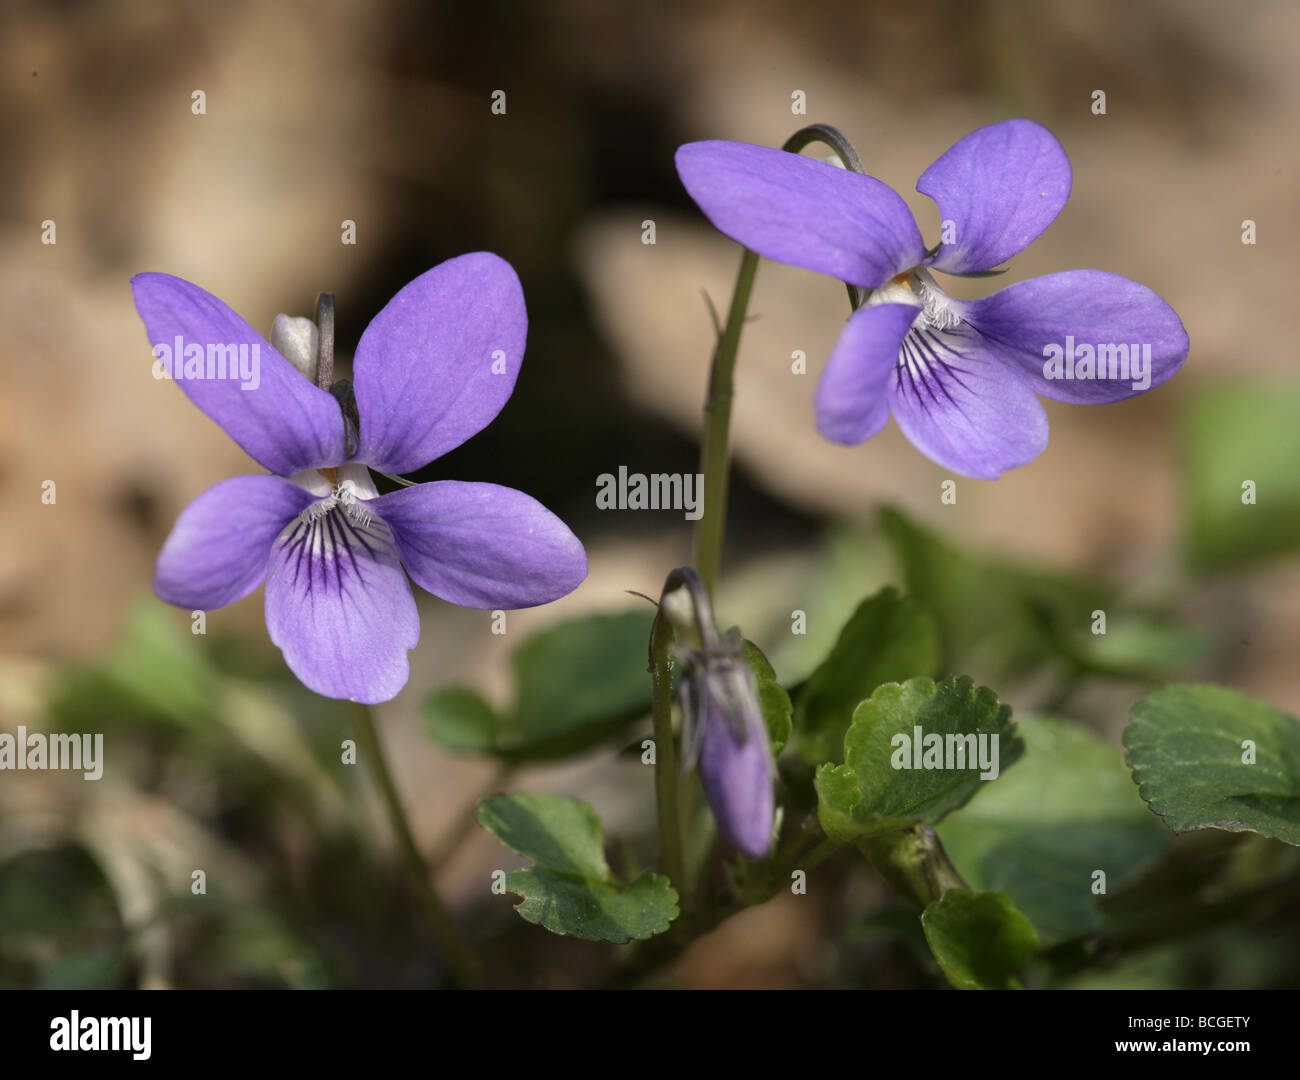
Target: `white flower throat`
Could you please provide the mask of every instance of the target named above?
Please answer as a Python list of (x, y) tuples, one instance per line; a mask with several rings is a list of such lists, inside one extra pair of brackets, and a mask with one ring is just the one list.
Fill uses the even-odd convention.
[(962, 320), (953, 301), (939, 287), (928, 270), (917, 268), (898, 275), (873, 292), (866, 301), (867, 306), (886, 303), (899, 303), (923, 308), (913, 329), (951, 330), (960, 325)]
[(354, 485), (349, 481), (342, 481), (334, 489), (328, 497), (314, 503), (301, 512), (299, 519), (309, 524), (316, 521), (337, 507), (353, 522), (363, 528), (369, 526), (373, 519), (369, 511), (362, 505), (363, 499), (357, 493)]
[(335, 509), (339, 509), (348, 520), (360, 528), (368, 528), (375, 519), (364, 503), (379, 495), (365, 466), (350, 462), (336, 469), (303, 471), (292, 477), (292, 481), (312, 494), (323, 496), (300, 512), (296, 520), (308, 525), (316, 523)]

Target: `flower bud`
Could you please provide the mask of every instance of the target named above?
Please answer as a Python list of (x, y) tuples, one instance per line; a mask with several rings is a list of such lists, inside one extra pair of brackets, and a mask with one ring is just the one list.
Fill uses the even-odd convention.
[(698, 711), (686, 721), (698, 728), (698, 764), (701, 780), (721, 834), (742, 853), (753, 858), (764, 857), (771, 848), (775, 805), (773, 786), (774, 763), (753, 671), (744, 658), (742, 640), (735, 630), (726, 640), (698, 657), (699, 668), (683, 685), (691, 684), (691, 691), (683, 696), (684, 703)]
[(707, 590), (695, 570), (685, 566), (670, 573), (661, 594), (658, 618), (670, 624), (677, 639), (671, 654), (680, 664), (678, 692), (682, 716), (682, 766), (687, 770), (698, 764), (701, 782), (721, 835), (744, 855), (758, 859), (768, 854), (772, 846), (775, 811), (773, 784), (775, 767), (755, 674), (745, 656), (744, 639), (735, 627), (724, 636), (718, 634)]
[(703, 786), (721, 834), (744, 855), (754, 858), (766, 857), (771, 847), (775, 806), (770, 746), (761, 715), (749, 718), (746, 737), (741, 740), (720, 709), (711, 706), (706, 717), (699, 758), (699, 770)]

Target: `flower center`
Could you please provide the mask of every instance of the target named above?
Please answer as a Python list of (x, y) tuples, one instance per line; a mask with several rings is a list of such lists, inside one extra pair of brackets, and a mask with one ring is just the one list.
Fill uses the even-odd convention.
[(951, 330), (959, 326), (962, 320), (954, 302), (939, 287), (927, 269), (917, 267), (899, 274), (873, 292), (866, 304), (898, 303), (921, 307), (922, 311), (913, 327), (911, 333), (929, 330)]
[(924, 308), (923, 317), (929, 328), (937, 330), (950, 330), (958, 326), (962, 321), (954, 303), (937, 284), (928, 270), (919, 269), (915, 271), (913, 289), (922, 302)]
[(293, 476), (291, 480), (318, 498), (298, 515), (297, 520), (309, 525), (319, 521), (335, 509), (339, 509), (349, 521), (361, 528), (369, 527), (374, 517), (364, 504), (379, 494), (365, 466), (349, 463), (341, 466), (306, 470)]
[(359, 495), (353, 482), (348, 479), (337, 484), (329, 496), (312, 504), (300, 513), (299, 520), (307, 524), (314, 523), (336, 508), (340, 509), (349, 520), (358, 526), (364, 528), (368, 527), (374, 519), (364, 505), (364, 499)]

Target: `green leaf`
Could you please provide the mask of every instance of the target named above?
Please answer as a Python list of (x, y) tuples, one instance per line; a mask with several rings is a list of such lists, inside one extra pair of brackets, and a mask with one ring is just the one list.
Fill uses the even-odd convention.
[(1085, 627), (1093, 609), (1112, 610), (1112, 590), (1102, 582), (1077, 576), (1025, 568), (990, 559), (970, 557), (892, 509), (882, 510), (882, 525), (903, 571), (907, 594), (937, 618), (943, 635), (944, 667), (972, 671), (995, 678), (1025, 673), (1061, 656), (1057, 638), (1075, 627)]
[(942, 898), (927, 907), (920, 917), (926, 940), (949, 982), (957, 989), (1022, 989), (1018, 974), (1037, 952), (1037, 938), (1032, 924), (1003, 893), (950, 889)]
[[(1187, 467), (1186, 534), (1188, 557), (1194, 569), (1212, 571), (1241, 566), (1300, 549), (1300, 474), (1295, 466), (1300, 459), (1300, 383), (1224, 383), (1194, 394), (1182, 407), (1179, 424)], [(1250, 480), (1255, 486), (1255, 504), (1243, 504), (1243, 484)]]
[(528, 639), (513, 657), (517, 691), (516, 727), (531, 738), (552, 737), (586, 724), (595, 724), (614, 715), (649, 712), (650, 680), (647, 669), (652, 613), (634, 611), (615, 614), (602, 614), (566, 621)]
[(758, 689), (759, 699), (774, 757), (780, 753), (790, 738), (792, 719), (792, 707), (790, 696), (777, 680), (774, 670), (761, 650), (749, 640), (745, 640), (743, 645), (745, 658), (755, 675)]
[(936, 674), (939, 663), (938, 629), (932, 617), (913, 601), (903, 598), (894, 588), (885, 588), (862, 602), (840, 632), (839, 638), (822, 664), (816, 668), (798, 696), (794, 723), (796, 749), (810, 763), (839, 762), (853, 710), (884, 682), (900, 682), (913, 676)]
[[(947, 813), (967, 803), (981, 786), (978, 746), (983, 743), (992, 773), (996, 749), (996, 771), (1004, 770), (1021, 757), (1023, 745), (1010, 718), (1010, 707), (999, 704), (993, 691), (975, 687), (968, 677), (938, 682), (920, 676), (902, 684), (886, 683), (856, 709), (845, 742), (845, 765), (824, 764), (815, 776), (821, 825), (830, 839), (846, 842), (918, 824), (936, 825)], [(976, 736), (976, 761), (967, 758), (970, 741), (956, 738), (959, 734)], [(921, 735), (921, 768), (915, 768), (914, 743), (918, 727)], [(937, 757), (930, 736), (940, 737)]]
[(503, 720), (483, 697), (474, 690), (460, 686), (451, 686), (431, 694), (422, 705), (426, 727), (440, 743), (449, 749), (485, 753), (494, 753), (503, 737)]
[(129, 617), (126, 641), (114, 654), (107, 666), (108, 673), (123, 689), (149, 704), (162, 714), (181, 723), (201, 722), (212, 715), (218, 693), (217, 676), (190, 631), (188, 616), (146, 600), (136, 606)]
[[(1172, 830), (1220, 829), (1232, 832), (1250, 831), (1300, 846), (1300, 722), (1269, 704), (1223, 686), (1174, 684), (1153, 692), (1134, 706), (1124, 736), (1128, 763), (1141, 796)], [(1245, 763), (1247, 740), (1253, 745), (1254, 764)]]
[(428, 696), (421, 705), (426, 728), (435, 739), (451, 749), (490, 754), (512, 761), (542, 760), (574, 754), (607, 740), (649, 711), (650, 680), (645, 667), (652, 615), (640, 611), (590, 616), (561, 623), (530, 638), (512, 656), (516, 705), (508, 712), (497, 711), (473, 689), (462, 686), (447, 687)]
[(678, 897), (667, 878), (647, 871), (625, 886), (614, 877), (603, 854), (603, 828), (591, 805), (576, 799), (545, 794), (520, 793), (488, 797), (479, 803), (476, 820), (516, 853), (533, 860), (534, 866), (506, 874), (505, 887), (525, 899), (515, 908), (527, 922), (539, 924), (556, 934), (621, 944), (663, 933), (678, 915)]
[(1097, 635), (1080, 628), (1064, 651), (1072, 653), (1083, 671), (1107, 675), (1157, 680), (1175, 675), (1206, 654), (1215, 642), (1213, 636), (1203, 629), (1184, 626), (1130, 613), (1117, 613), (1107, 620), (1106, 633)]
[(1148, 812), (1131, 784), (1118, 747), (1107, 744), (1080, 726), (1056, 720), (1029, 716), (1019, 719), (1018, 731), (1025, 744), (1025, 763), (965, 809), (949, 817), (937, 831), (951, 862), (973, 888), (1005, 892), (1043, 934), (1066, 938), (1092, 932), (1102, 927), (1097, 898), (1092, 892), (1094, 871), (1105, 871), (1107, 892), (1112, 892), (1168, 849), (1170, 836)]
[[(1214, 641), (1206, 631), (1174, 624), (1155, 612), (1121, 610), (1113, 586), (1094, 578), (1017, 565), (981, 556), (970, 556), (891, 509), (882, 510), (882, 524), (902, 568), (909, 595), (939, 619), (947, 668), (973, 671), (997, 679), (1027, 674), (1049, 663), (1085, 674), (1156, 680), (1174, 676), (1205, 653)], [(1093, 612), (1107, 612), (1107, 634), (1092, 634)]]
[(219, 678), (190, 630), (189, 615), (150, 599), (134, 603), (127, 617), (123, 640), (104, 661), (88, 666), (72, 666), (62, 672), (62, 677), (51, 695), (49, 710), (56, 725), (66, 730), (83, 730), (89, 721), (101, 724), (107, 719), (129, 718), (134, 724), (143, 720), (171, 729), (207, 730), (216, 718), (220, 691)]

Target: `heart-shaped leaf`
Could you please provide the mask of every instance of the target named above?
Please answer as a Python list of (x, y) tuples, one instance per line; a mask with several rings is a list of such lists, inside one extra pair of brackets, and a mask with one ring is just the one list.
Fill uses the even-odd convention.
[(902, 684), (886, 683), (856, 709), (845, 740), (844, 765), (822, 765), (815, 777), (821, 825), (829, 838), (845, 842), (919, 824), (936, 825), (948, 812), (967, 803), (979, 788), (1021, 757), (1023, 746), (1010, 719), (1010, 711), (989, 688), (975, 688), (968, 677), (938, 682), (920, 676)]
[(1003, 893), (950, 889), (938, 900), (928, 906), (921, 917), (925, 937), (937, 961), (951, 984), (958, 989), (1021, 989), (1018, 974), (1037, 952), (1037, 938), (1032, 924)]
[(1170, 839), (1133, 789), (1118, 746), (1108, 744), (1077, 724), (1030, 716), (1020, 718), (1017, 728), (1026, 746), (1025, 763), (939, 827), (938, 834), (951, 861), (971, 887), (1005, 892), (1042, 933), (1064, 938), (1096, 931), (1101, 924), (1095, 890), (1102, 870), (1106, 892), (1110, 893), (1167, 850)]
[(1249, 831), (1300, 846), (1300, 722), (1266, 703), (1223, 686), (1174, 684), (1153, 692), (1134, 706), (1124, 736), (1128, 763), (1141, 795), (1170, 828), (1178, 832), (1211, 828), (1234, 832)]
[(495, 709), (475, 690), (462, 686), (449, 686), (429, 695), (421, 705), (426, 727), (439, 742), (451, 749), (490, 754), (511, 761), (544, 760), (581, 752), (606, 740), (649, 711), (650, 680), (645, 667), (652, 615), (640, 611), (588, 616), (558, 624), (528, 639), (511, 658), (515, 679), (515, 707), (505, 712)]
[(884, 682), (899, 682), (914, 676), (934, 675), (939, 665), (938, 629), (932, 617), (916, 603), (903, 597), (894, 588), (885, 588), (862, 602), (845, 625), (826, 659), (817, 667), (798, 694), (794, 723), (796, 747), (803, 758), (813, 764), (840, 761), (853, 710)]
[(557, 934), (621, 944), (663, 933), (678, 915), (678, 896), (666, 877), (646, 872), (627, 885), (620, 882), (610, 871), (603, 852), (603, 827), (592, 806), (579, 800), (547, 794), (518, 793), (488, 797), (479, 803), (476, 820), (516, 853), (533, 860), (534, 866), (505, 874), (505, 889), (524, 897), (516, 909), (526, 921), (538, 924)]

